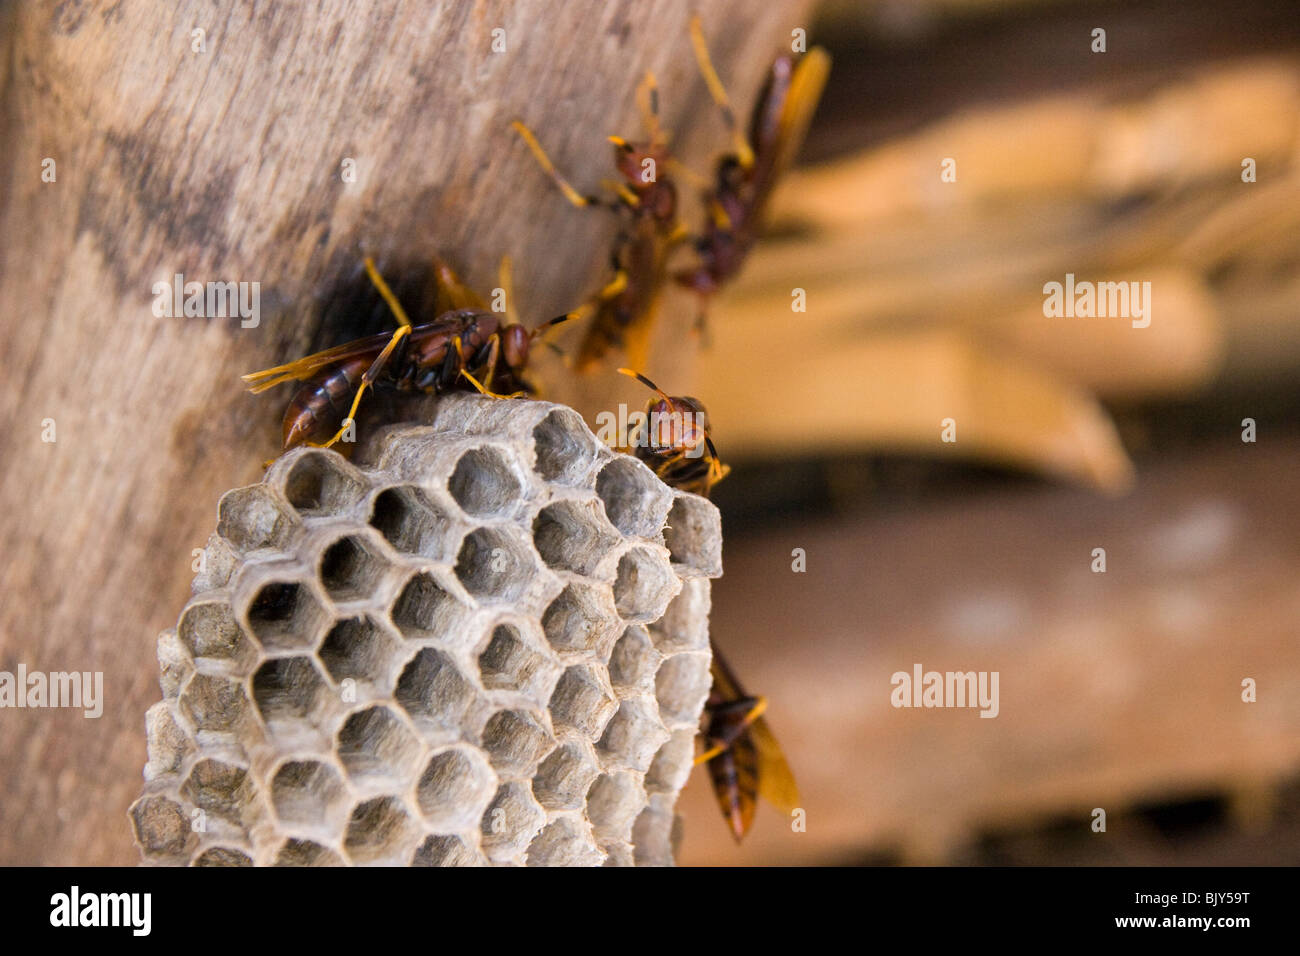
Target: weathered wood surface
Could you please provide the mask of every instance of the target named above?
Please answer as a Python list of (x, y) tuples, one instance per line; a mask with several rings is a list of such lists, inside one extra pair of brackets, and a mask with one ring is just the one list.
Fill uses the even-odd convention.
[[(158, 697), (154, 640), (176, 618), (192, 579), (191, 550), (205, 544), (223, 490), (259, 479), (261, 461), (275, 452), (286, 389), (258, 398), (244, 393), (238, 375), (356, 335), (362, 255), (371, 252), (403, 293), (415, 297), (432, 253), (447, 256), (477, 289), (494, 287), (498, 257), (513, 255), (520, 310), (529, 323), (572, 308), (602, 280), (616, 223), (609, 216), (575, 211), (563, 201), (507, 126), (517, 116), (534, 125), (561, 167), (584, 189), (610, 174), (609, 133), (640, 130), (633, 89), (647, 68), (658, 76), (665, 120), (687, 162), (704, 169), (727, 140), (690, 55), (687, 19), (700, 6), (718, 65), (740, 109), (751, 102), (769, 58), (802, 22), (805, 0), (755, 5), (742, 0), (603, 2), (194, 3), (74, 2), (9, 5), (4, 12), (3, 129), (6, 165), (0, 205), (0, 348), (6, 372), (0, 416), (9, 437), (0, 484), (0, 669), (104, 671), (107, 701), (98, 721), (63, 711), (0, 711), (0, 863), (131, 863), (136, 859), (125, 811), (141, 784), (144, 709)], [(156, 318), (152, 285), (179, 272), (188, 280), (260, 282), (262, 315), (256, 329), (232, 319)], [(638, 387), (616, 376), (579, 387), (564, 383), (552, 364), (548, 396), (591, 410), (621, 396), (643, 403)], [(684, 340), (694, 306), (669, 303), (663, 338)], [(666, 350), (651, 371), (687, 373)], [(493, 28), (504, 28), (506, 52), (492, 53)], [(55, 420), (56, 442), (41, 441), (46, 418)], [(45, 158), (55, 160), (55, 182), (41, 180)], [(340, 177), (346, 159), (355, 160), (355, 183)], [(360, 325), (373, 332), (384, 319), (377, 310)]]

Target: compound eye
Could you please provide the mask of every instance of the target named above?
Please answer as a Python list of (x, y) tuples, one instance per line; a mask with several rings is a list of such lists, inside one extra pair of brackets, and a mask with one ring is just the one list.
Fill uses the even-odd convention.
[(502, 332), (502, 342), (503, 356), (507, 365), (512, 368), (517, 369), (523, 368), (527, 362), (529, 347), (529, 337), (527, 333), (521, 326), (511, 325)]

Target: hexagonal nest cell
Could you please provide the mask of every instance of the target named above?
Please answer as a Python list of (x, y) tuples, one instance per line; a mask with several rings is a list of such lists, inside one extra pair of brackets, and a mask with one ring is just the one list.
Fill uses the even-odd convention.
[(438, 400), (428, 423), (390, 426), (365, 437), (354, 465), (332, 450), (298, 448), (276, 460), (261, 483), (226, 493), (189, 602), (157, 645), (163, 698), (145, 716), (149, 750), (143, 793), (130, 810), (131, 824), (147, 865), (671, 865), (676, 798), (690, 770), (693, 740), (708, 687), (708, 580), (721, 574), (720, 519), (708, 501), (666, 487), (641, 462), (603, 447), (573, 410), (539, 401), (456, 395)]

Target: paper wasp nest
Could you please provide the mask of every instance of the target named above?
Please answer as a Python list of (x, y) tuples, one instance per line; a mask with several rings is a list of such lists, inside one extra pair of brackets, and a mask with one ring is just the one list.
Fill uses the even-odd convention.
[(375, 435), (360, 467), (329, 450), (297, 449), (275, 462), (262, 483), (226, 493), (189, 603), (158, 645), (164, 699), (149, 710), (145, 790), (130, 812), (147, 863), (216, 865), (439, 864), (671, 864), (675, 800), (692, 766), (694, 734), (710, 684), (709, 579), (721, 574), (719, 514), (707, 500), (670, 490), (639, 462), (605, 448), (571, 409), (547, 403), (457, 395), (438, 402), (432, 424), (393, 426)]

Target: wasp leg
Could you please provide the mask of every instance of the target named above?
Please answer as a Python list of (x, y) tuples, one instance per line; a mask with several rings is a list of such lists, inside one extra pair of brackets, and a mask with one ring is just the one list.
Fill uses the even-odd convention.
[(614, 278), (597, 294), (597, 299), (602, 302), (611, 300), (622, 294), (627, 287), (629, 280), (628, 272), (620, 267), (616, 272)]
[(451, 266), (436, 255), (433, 260), (434, 270), (438, 285), (438, 313), (454, 310), (483, 309), (482, 299), (472, 290), (465, 285)]
[(767, 699), (761, 695), (757, 697), (747, 697), (713, 706), (706, 707), (712, 716), (738, 714), (741, 718), (728, 726), (723, 737), (714, 739), (719, 741), (694, 758), (696, 765), (708, 762), (729, 749), (745, 730), (763, 715), (768, 705)]
[(528, 391), (522, 390), (511, 393), (499, 393), (491, 392), (480, 383), (477, 380), (473, 375), (466, 370), (462, 370), (461, 373), (479, 393), (487, 397), (499, 399), (510, 399), (522, 397), (526, 397)]
[(750, 169), (754, 163), (753, 151), (746, 138), (739, 128), (735, 115), (723, 86), (711, 61), (699, 16), (697, 14), (691, 18), (690, 28), (692, 43), (699, 68), (712, 97), (722, 112), (724, 123), (734, 139), (736, 155), (743, 169)]
[(698, 306), (693, 331), (700, 341), (702, 347), (706, 349), (711, 348), (711, 337), (709, 333), (707, 318), (708, 300), (705, 295), (701, 294), (698, 300)]
[(409, 329), (411, 325), (410, 321), (396, 297), (378, 271), (371, 257), (366, 257), (364, 261), (366, 270), (372, 283), (388, 305), (400, 325)]
[(407, 322), (397, 329), (388, 343), (364, 374), (359, 384), (348, 414), (344, 419), (335, 435), (323, 443), (306, 443), (315, 447), (328, 448), (339, 441), (354, 422), (356, 413), (363, 396), (376, 379), (401, 341), (411, 332), (411, 326)]
[(488, 354), (485, 364), (486, 372), (483, 377), (483, 385), (485, 390), (490, 390), (497, 366), (500, 352), (500, 333), (495, 333), (489, 337)]
[(675, 175), (679, 175), (684, 179), (689, 180), (695, 188), (703, 192), (712, 190), (715, 184), (712, 178), (701, 173), (674, 156), (670, 156), (664, 161), (670, 172)]
[(574, 206), (580, 208), (603, 205), (597, 197), (581, 195), (562, 175), (556, 168), (532, 131), (521, 122), (516, 120), (511, 125), (524, 141), (545, 173), (550, 176), (566, 199)]
[(507, 399), (525, 396), (527, 391), (517, 391), (509, 394), (490, 391), (491, 380), (494, 374), (499, 354), (499, 335), (494, 333), (489, 339), (489, 354), (487, 360), (487, 372), (484, 383), (480, 383), (476, 377), (469, 372), (464, 357), (463, 350), (459, 337), (453, 340), (456, 351), (460, 358), (460, 374), (481, 394), (490, 398)]
[(638, 87), (636, 97), (638, 108), (642, 115), (643, 122), (651, 142), (662, 142), (664, 137), (660, 126), (659, 115), (659, 99), (657, 82), (653, 72), (647, 71)]
[[(601, 187), (615, 194), (622, 203), (634, 210), (640, 207), (641, 200), (626, 183), (620, 182), (607, 177), (601, 180)], [(626, 141), (616, 136), (609, 136), (609, 140), (617, 145), (626, 145)], [(614, 207), (617, 210), (617, 203), (613, 203)]]
[(673, 230), (664, 240), (669, 250), (682, 242), (693, 238), (688, 228), (684, 223), (679, 221), (675, 226)]

